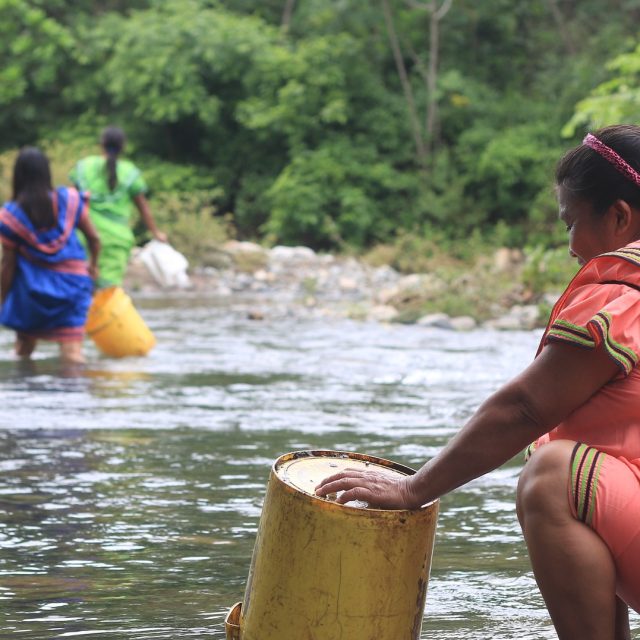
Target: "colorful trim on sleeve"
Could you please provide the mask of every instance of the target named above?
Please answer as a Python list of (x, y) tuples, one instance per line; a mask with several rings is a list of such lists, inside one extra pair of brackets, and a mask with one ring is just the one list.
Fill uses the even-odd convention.
[(581, 443), (576, 443), (572, 453), (570, 466), (571, 470), (571, 488), (574, 510), (577, 519), (588, 525), (592, 523), (595, 507), (597, 487), (599, 475), (605, 454), (594, 448)]
[(639, 359), (637, 354), (631, 349), (613, 340), (610, 334), (611, 322), (611, 315), (602, 311), (596, 314), (588, 323), (594, 330), (598, 332), (600, 338), (604, 344), (610, 357), (623, 369), (627, 376), (637, 364)]
[(549, 328), (546, 334), (546, 338), (577, 344), (584, 347), (591, 348), (595, 347), (596, 343), (588, 328), (573, 324), (563, 319), (557, 319)]
[(640, 359), (635, 351), (617, 342), (611, 337), (610, 330), (612, 322), (610, 314), (600, 311), (587, 323), (587, 327), (578, 326), (562, 319), (555, 320), (547, 332), (544, 340), (558, 341), (575, 344), (579, 346), (591, 349), (596, 347), (603, 342), (608, 354), (624, 372), (625, 375), (629, 375)]

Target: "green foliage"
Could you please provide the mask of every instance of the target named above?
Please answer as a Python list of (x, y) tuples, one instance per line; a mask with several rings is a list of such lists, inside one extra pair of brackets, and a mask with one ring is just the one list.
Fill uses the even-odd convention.
[(158, 226), (168, 233), (171, 244), (179, 251), (188, 257), (193, 264), (200, 265), (210, 264), (212, 255), (216, 254), (222, 244), (231, 238), (233, 233), (232, 229), (226, 220), (214, 217), (212, 209), (207, 205), (201, 194), (186, 194), (166, 194), (156, 199), (153, 203), (154, 210), (157, 214)]
[(350, 245), (362, 247), (386, 236), (393, 230), (394, 221), (402, 217), (404, 212), (395, 209), (398, 194), (415, 186), (413, 181), (395, 171), (392, 166), (381, 159), (373, 147), (353, 148), (347, 138), (338, 138), (321, 146), (316, 150), (299, 153), (278, 177), (266, 195), (271, 205), (271, 216), (266, 226), (267, 233), (282, 244), (300, 242), (323, 248)]
[(405, 311), (405, 317), (411, 322), (424, 315), (431, 313), (445, 313), (451, 317), (460, 316), (470, 316), (480, 322), (495, 317), (496, 308), (505, 308), (505, 301), (511, 297), (512, 291), (517, 285), (513, 274), (497, 276), (489, 269), (467, 264), (466, 269), (472, 269), (471, 273), (466, 270), (457, 274), (451, 273), (447, 274), (448, 285), (444, 292), (433, 298), (424, 301)]
[(99, 22), (90, 36), (96, 44), (85, 61), (85, 65), (97, 68), (94, 83), (108, 93), (110, 99), (116, 107), (133, 106), (133, 115), (153, 123), (171, 124), (190, 117), (212, 126), (219, 122), (222, 103), (218, 95), (225, 81), (232, 83), (244, 72), (255, 48), (262, 44), (255, 29), (249, 29), (259, 21), (199, 8), (199, 3), (189, 0), (182, 0), (178, 3), (169, 1), (147, 10), (132, 13), (130, 17), (112, 16)]
[[(235, 234), (231, 222), (226, 218), (217, 216), (216, 200), (220, 198), (222, 191), (219, 187), (212, 186), (210, 176), (201, 168), (164, 162), (151, 162), (143, 159), (138, 163), (144, 173), (146, 182), (150, 185), (149, 202), (159, 227), (169, 235), (172, 244), (196, 263), (206, 264), (210, 253)], [(139, 220), (135, 230), (138, 244), (149, 238), (149, 232)]]
[(522, 276), (523, 284), (534, 294), (562, 291), (568, 284), (579, 268), (577, 263), (569, 257), (567, 247), (547, 249), (543, 244), (525, 249), (526, 261)]
[(493, 232), (484, 237), (478, 228), (463, 239), (456, 239), (442, 229), (426, 224), (420, 232), (399, 231), (391, 243), (379, 244), (364, 254), (364, 260), (374, 266), (388, 264), (402, 273), (440, 273), (467, 269), (468, 265), (500, 246), (500, 233)]
[[(468, 165), (468, 177), (467, 190), (486, 217), (481, 222), (495, 223), (500, 219), (509, 225), (523, 229), (528, 219), (532, 203), (541, 191), (551, 184), (553, 167), (559, 155), (558, 149), (540, 144), (548, 135), (545, 124), (540, 122), (507, 128), (500, 132), (494, 132), (491, 137), (477, 153), (475, 163)], [(517, 241), (522, 242), (521, 236)]]
[(574, 114), (562, 130), (563, 135), (567, 137), (573, 136), (577, 129), (588, 128), (598, 128), (611, 124), (626, 123), (637, 124), (640, 120), (640, 44), (631, 52), (622, 54), (614, 58), (606, 66), (612, 77), (599, 85), (585, 98), (578, 103)]
[(46, 100), (52, 106), (57, 106), (57, 96), (59, 84), (64, 77), (64, 71), (73, 42), (71, 34), (67, 28), (54, 19), (47, 16), (45, 0), (0, 0), (0, 61), (0, 130), (4, 135), (3, 145), (12, 142), (20, 144), (37, 139), (37, 127), (51, 118), (50, 110), (44, 112), (38, 107)]
[(409, 295), (405, 292), (392, 302), (400, 311), (397, 322), (412, 323), (425, 314), (434, 313), (445, 313), (451, 316), (469, 315), (478, 320), (484, 320), (494, 316), (497, 308), (502, 309), (511, 302), (520, 299), (521, 266), (517, 262), (508, 269), (498, 270), (491, 257), (500, 246), (498, 242), (502, 232), (499, 228), (485, 237), (477, 231), (464, 240), (455, 242), (433, 229), (427, 229), (422, 235), (401, 233), (393, 243), (378, 245), (364, 255), (364, 260), (375, 266), (389, 264), (403, 273), (427, 273), (443, 284), (439, 287), (420, 287)]
[(221, 194), (221, 188), (213, 184), (210, 173), (203, 166), (179, 164), (166, 161), (160, 161), (156, 158), (136, 156), (136, 162), (142, 169), (147, 183), (150, 187), (151, 194), (167, 192), (194, 193), (207, 194), (207, 197), (212, 204)]
[(281, 46), (268, 49), (256, 57), (255, 64), (245, 79), (246, 84), (252, 88), (254, 94), (238, 106), (238, 120), (249, 129), (257, 133), (266, 131), (279, 133), (287, 138), (291, 147), (295, 149), (316, 136), (325, 126), (344, 125), (349, 117), (348, 65), (358, 50), (359, 44), (347, 35), (324, 36), (303, 41), (293, 51)]
[(541, 189), (532, 201), (528, 214), (527, 241), (528, 245), (541, 245), (553, 247), (566, 244), (566, 225), (559, 223), (558, 214), (558, 208), (554, 190), (550, 185)]
[[(297, 0), (287, 29), (281, 25), (285, 0), (0, 0), (0, 107), (0, 143), (5, 150), (40, 141), (53, 158), (55, 181), (63, 181), (76, 158), (94, 150), (99, 130), (111, 121), (126, 128), (130, 154), (143, 169), (151, 188), (152, 203), (163, 224), (174, 227), (178, 238), (200, 228), (207, 234), (347, 250), (383, 245), (405, 247), (396, 259), (406, 269), (420, 265), (434, 242), (456, 257), (486, 243), (554, 246), (559, 241), (552, 181), (552, 169), (562, 150), (559, 131), (572, 135), (583, 126), (619, 121), (638, 121), (640, 53), (635, 26), (640, 10), (635, 0), (624, 4), (626, 20), (619, 20), (618, 3), (590, 1), (557, 3), (559, 16), (545, 0), (522, 3), (514, 0), (457, 0), (440, 23), (437, 82), (433, 94), (426, 77), (432, 64), (427, 5), (390, 0), (393, 20), (421, 131), (425, 138), (427, 105), (438, 107), (427, 162), (418, 161), (405, 91), (400, 80), (380, 3), (363, 0)], [(2, 163), (2, 182), (6, 184), (10, 170)]]

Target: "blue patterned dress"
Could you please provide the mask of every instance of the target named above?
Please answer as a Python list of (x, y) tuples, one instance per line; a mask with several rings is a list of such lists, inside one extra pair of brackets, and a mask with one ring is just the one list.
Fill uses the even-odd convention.
[(6, 202), (0, 210), (0, 243), (16, 251), (17, 261), (14, 277), (8, 294), (0, 312), (0, 323), (18, 332), (34, 338), (61, 341), (83, 339), (84, 327), (93, 292), (93, 282), (89, 275), (85, 251), (76, 235), (76, 228), (80, 220), (88, 214), (88, 196), (70, 188), (60, 187), (51, 193), (55, 217), (54, 226), (44, 229), (36, 229), (24, 211), (14, 202)]

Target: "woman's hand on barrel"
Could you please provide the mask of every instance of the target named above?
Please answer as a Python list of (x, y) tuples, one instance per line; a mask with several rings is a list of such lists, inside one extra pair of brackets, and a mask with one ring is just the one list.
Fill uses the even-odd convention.
[(420, 500), (413, 494), (410, 476), (398, 478), (382, 472), (348, 469), (324, 479), (315, 488), (316, 495), (323, 497), (340, 492), (335, 501), (341, 504), (356, 500), (368, 503), (369, 507), (388, 509), (411, 509), (421, 506)]

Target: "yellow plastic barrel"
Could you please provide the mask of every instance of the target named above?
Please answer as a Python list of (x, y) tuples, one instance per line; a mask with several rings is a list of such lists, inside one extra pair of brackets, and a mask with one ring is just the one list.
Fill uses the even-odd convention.
[(146, 355), (156, 343), (155, 337), (136, 310), (130, 298), (122, 288), (114, 286), (98, 290), (94, 295), (87, 319), (86, 330), (102, 353), (112, 357), (139, 356)]
[(277, 459), (271, 470), (243, 602), (233, 605), (225, 622), (227, 640), (419, 640), (434, 543), (438, 509), (437, 500), (416, 510), (389, 510), (373, 509), (362, 503), (339, 504), (333, 500), (316, 496), (313, 490), (321, 479), (346, 468), (367, 468), (394, 475), (411, 475), (412, 469), (387, 460), (361, 454), (330, 451), (302, 451), (284, 455)]

